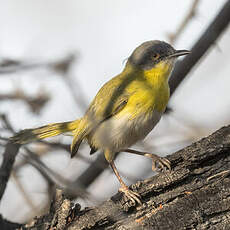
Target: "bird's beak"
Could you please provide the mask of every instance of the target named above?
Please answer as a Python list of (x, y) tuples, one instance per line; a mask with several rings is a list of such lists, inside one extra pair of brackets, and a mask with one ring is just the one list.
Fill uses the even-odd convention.
[(168, 58), (175, 57), (177, 57), (189, 54), (190, 52), (191, 54), (191, 51), (185, 50), (176, 50), (173, 54), (169, 55)]

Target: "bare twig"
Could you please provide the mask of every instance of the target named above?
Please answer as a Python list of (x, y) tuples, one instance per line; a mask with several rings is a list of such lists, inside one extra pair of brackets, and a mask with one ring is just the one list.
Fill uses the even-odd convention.
[(15, 92), (8, 94), (0, 94), (0, 100), (21, 100), (28, 104), (32, 112), (38, 114), (44, 106), (48, 101), (50, 98), (47, 93), (39, 94), (36, 96), (29, 96), (25, 94), (22, 90), (16, 90)]
[(54, 69), (54, 67), (56, 71), (65, 71), (66, 66), (68, 66), (68, 62), (71, 62), (73, 58), (73, 55), (71, 54), (64, 57), (62, 58), (54, 61), (34, 62), (30, 62), (18, 60), (12, 60), (8, 59), (4, 60), (0, 63), (0, 75), (5, 76), (3, 75), (7, 76), (8, 74), (12, 74), (16, 72), (23, 71), (27, 71), (32, 69), (41, 68), (50, 68)]
[[(81, 88), (77, 82), (73, 82), (73, 79), (70, 74), (70, 69), (72, 65), (76, 60), (76, 55), (74, 54), (70, 54), (58, 60), (54, 61), (35, 62), (35, 63), (23, 61), (15, 60), (11, 60), (7, 59), (3, 60), (0, 64), (0, 75), (8, 74), (13, 73), (20, 71), (26, 71), (38, 68), (48, 68), (62, 75), (65, 83), (70, 90), (70, 92), (72, 95), (75, 102), (81, 109), (85, 110), (87, 106), (88, 102), (85, 99), (83, 90)], [(26, 98), (15, 98), (14, 95), (2, 95), (3, 99), (23, 99), (33, 105), (33, 101), (27, 100), (25, 100)], [(75, 87), (76, 84), (78, 86), (77, 91)]]
[(80, 197), (85, 198), (89, 197), (89, 195), (86, 190), (83, 189), (82, 190), (80, 185), (71, 181), (70, 181), (59, 174), (55, 172), (45, 165), (36, 155), (37, 154), (30, 153), (29, 155), (25, 156), (25, 159), (35, 168), (36, 168), (45, 179), (47, 181), (56, 185), (56, 186), (64, 191), (64, 193), (70, 197)]
[[(81, 87), (80, 88), (79, 82), (76, 82), (76, 78), (73, 80), (72, 76), (68, 74), (65, 78), (63, 78), (64, 81), (68, 87), (76, 105), (78, 105), (82, 111), (85, 111), (87, 107), (88, 103), (86, 100), (86, 97), (84, 92)], [(76, 85), (79, 87), (74, 87)]]
[[(79, 84), (79, 82), (76, 82), (76, 76), (73, 80), (71, 73), (70, 72), (71, 66), (75, 63), (76, 59), (76, 55), (72, 55), (74, 54), (68, 56), (70, 57), (64, 61), (57, 63), (53, 65), (52, 66), (54, 70), (55, 71), (61, 74), (63, 77), (64, 82), (67, 86), (68, 87), (74, 101), (84, 112), (87, 107), (88, 103), (85, 98), (85, 94)], [(74, 86), (78, 86), (77, 88)]]
[(205, 54), (208, 50), (216, 41), (229, 24), (230, 18), (230, 1), (228, 0), (210, 25), (209, 26), (200, 38), (195, 44), (191, 50), (191, 54), (186, 56), (182, 61), (177, 62), (175, 67), (169, 80), (170, 90), (172, 95), (177, 88), (196, 64)]
[[(25, 147), (27, 154), (28, 155), (24, 156), (25, 160), (24, 163), (28, 162), (34, 167), (35, 167), (48, 183), (57, 185), (58, 187), (64, 189), (65, 193), (72, 197), (80, 197), (84, 198), (89, 197), (88, 192), (83, 189), (81, 189), (81, 187), (78, 183), (69, 181), (63, 177), (46, 166), (35, 153), (32, 152), (29, 148)], [(0, 115), (1, 118), (4, 122), (6, 126), (10, 131), (14, 133), (14, 130), (10, 123), (5, 115)], [(61, 146), (66, 149), (66, 145), (58, 145)], [(15, 172), (18, 171), (19, 167), (15, 168)]]
[(194, 0), (192, 5), (191, 6), (190, 10), (188, 12), (175, 32), (171, 33), (168, 34), (169, 40), (170, 43), (172, 44), (176, 43), (175, 42), (181, 34), (191, 20), (192, 19), (193, 19), (196, 14), (197, 9), (198, 5), (198, 4), (200, 0)]

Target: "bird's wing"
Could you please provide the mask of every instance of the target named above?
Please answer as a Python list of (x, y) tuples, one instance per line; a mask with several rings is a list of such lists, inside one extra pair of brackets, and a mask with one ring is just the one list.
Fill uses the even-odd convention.
[(86, 113), (87, 119), (91, 120), (92, 126), (96, 126), (102, 122), (108, 119), (121, 111), (126, 105), (130, 96), (130, 93), (126, 90), (126, 86), (120, 77), (115, 77), (104, 85), (99, 91), (95, 97)]
[(111, 111), (108, 112), (108, 115), (107, 113), (103, 121), (102, 122), (110, 118), (120, 112), (126, 105), (128, 101), (128, 95), (122, 95), (122, 97), (118, 99), (112, 107)]
[[(110, 113), (108, 113), (108, 115), (104, 117), (104, 120), (101, 120), (99, 123), (99, 124), (110, 118), (121, 111), (126, 105), (128, 101), (128, 96), (126, 95), (122, 95), (115, 103)], [(90, 155), (91, 155), (96, 152), (97, 152), (98, 149), (96, 148), (92, 145), (90, 145), (91, 151), (90, 150)]]
[[(75, 155), (83, 139), (93, 130), (100, 124), (106, 120), (110, 118), (121, 111), (126, 105), (130, 96), (126, 89), (127, 84), (124, 81), (120, 75), (112, 79), (103, 86), (99, 91), (92, 102), (83, 119), (86, 122), (83, 124), (84, 128), (84, 132), (80, 132), (76, 132), (71, 146), (72, 152), (71, 157)], [(93, 149), (92, 153), (97, 150)]]

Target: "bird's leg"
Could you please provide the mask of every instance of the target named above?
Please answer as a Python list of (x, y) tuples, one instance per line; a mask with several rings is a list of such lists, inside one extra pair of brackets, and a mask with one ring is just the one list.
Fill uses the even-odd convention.
[(111, 160), (110, 165), (112, 169), (119, 181), (121, 185), (120, 189), (118, 190), (123, 193), (124, 193), (126, 197), (134, 203), (136, 203), (136, 202), (140, 204), (142, 204), (141, 200), (139, 199), (141, 198), (139, 194), (135, 192), (130, 190), (126, 184), (124, 182), (120, 176), (118, 171), (114, 163), (114, 161), (112, 161)]
[(152, 160), (152, 170), (155, 171), (156, 171), (158, 167), (159, 168), (163, 170), (166, 168), (170, 170), (171, 170), (171, 168), (170, 161), (167, 159), (163, 157), (161, 157), (157, 155), (152, 153), (148, 153), (135, 150), (129, 149), (125, 149), (120, 152), (126, 152), (134, 154), (140, 155), (151, 158)]

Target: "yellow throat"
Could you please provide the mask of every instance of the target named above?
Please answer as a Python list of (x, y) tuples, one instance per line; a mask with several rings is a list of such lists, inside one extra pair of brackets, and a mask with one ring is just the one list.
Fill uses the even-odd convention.
[(155, 67), (149, 70), (145, 70), (144, 72), (144, 76), (148, 84), (152, 86), (154, 93), (156, 110), (160, 111), (158, 112), (163, 112), (165, 109), (168, 102), (170, 93), (169, 89), (168, 80), (174, 65), (174, 59), (170, 61), (162, 62), (158, 63)]

